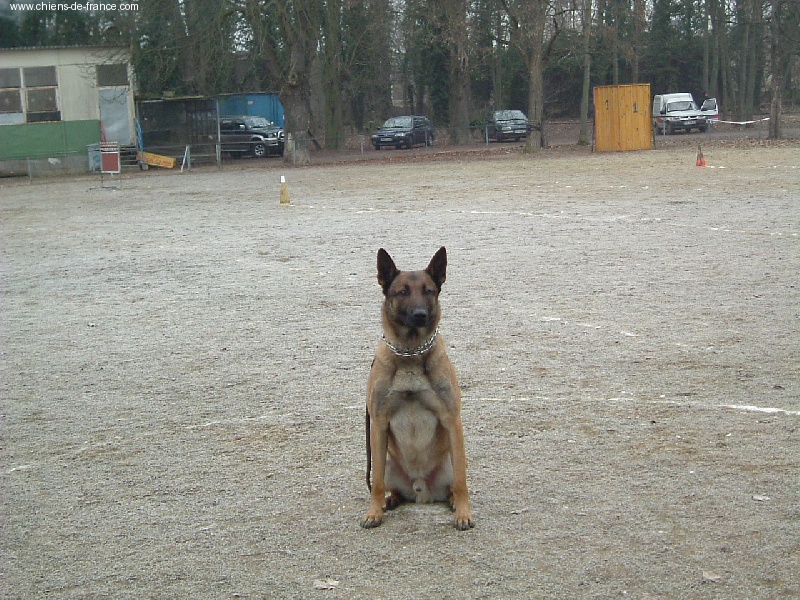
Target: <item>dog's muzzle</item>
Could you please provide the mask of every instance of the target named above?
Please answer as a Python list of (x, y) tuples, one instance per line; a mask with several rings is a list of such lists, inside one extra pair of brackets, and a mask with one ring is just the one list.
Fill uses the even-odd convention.
[(429, 325), (429, 316), (430, 314), (428, 310), (423, 308), (418, 308), (409, 312), (406, 317), (406, 325), (413, 327), (425, 327)]

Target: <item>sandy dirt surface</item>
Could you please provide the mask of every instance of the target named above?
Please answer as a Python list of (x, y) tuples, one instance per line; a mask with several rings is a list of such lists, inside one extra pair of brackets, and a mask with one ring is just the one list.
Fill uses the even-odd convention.
[[(800, 598), (800, 148), (788, 146), (703, 147), (709, 168), (696, 168), (694, 148), (683, 146), (626, 154), (545, 151), (533, 158), (512, 150), (467, 156), (406, 154), (365, 163), (282, 169), (275, 160), (263, 168), (202, 169), (181, 175), (150, 172), (125, 176), (118, 189), (97, 189), (97, 178), (0, 185), (2, 447), (0, 453), (2, 596), (9, 598)], [(369, 500), (364, 478), (364, 391), (379, 328), (381, 293), (375, 277), (375, 252), (384, 246), (402, 268), (422, 268), (440, 245), (447, 245), (450, 263), (442, 297), (442, 331), (461, 380), (475, 530), (457, 532), (444, 505), (402, 505), (376, 530), (359, 528)], [(293, 205), (279, 207), (279, 173), (286, 174)]]

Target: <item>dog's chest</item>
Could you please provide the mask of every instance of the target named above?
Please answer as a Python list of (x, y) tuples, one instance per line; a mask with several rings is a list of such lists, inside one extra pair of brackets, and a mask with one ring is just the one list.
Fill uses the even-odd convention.
[(390, 389), (390, 393), (417, 394), (431, 392), (433, 391), (430, 381), (423, 368), (417, 364), (412, 366), (398, 368), (395, 372), (391, 382)]
[[(438, 416), (422, 403), (414, 400), (409, 400), (395, 404), (389, 423), (390, 429), (395, 440), (407, 459), (411, 460), (418, 453), (422, 453), (423, 457), (428, 454), (428, 449), (436, 438), (436, 433), (439, 423)], [(421, 458), (414, 458), (414, 460), (421, 460)]]
[(427, 375), (421, 368), (411, 368), (407, 369), (398, 369), (395, 373), (387, 395), (391, 425), (393, 430), (404, 429), (407, 433), (416, 432), (423, 437), (430, 436), (438, 421), (436, 411), (439, 401)]

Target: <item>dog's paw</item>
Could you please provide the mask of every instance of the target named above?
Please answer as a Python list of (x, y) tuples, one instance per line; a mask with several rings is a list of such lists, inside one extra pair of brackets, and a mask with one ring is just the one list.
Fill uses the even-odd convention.
[(398, 492), (393, 491), (386, 497), (384, 506), (385, 510), (392, 510), (398, 507), (403, 501), (402, 497)]
[(465, 531), (475, 527), (475, 523), (471, 514), (467, 513), (466, 515), (456, 515), (455, 520), (455, 527), (460, 531)]
[(376, 515), (372, 514), (368, 514), (361, 523), (361, 526), (366, 529), (374, 528), (379, 526), (382, 522), (383, 518), (383, 514)]

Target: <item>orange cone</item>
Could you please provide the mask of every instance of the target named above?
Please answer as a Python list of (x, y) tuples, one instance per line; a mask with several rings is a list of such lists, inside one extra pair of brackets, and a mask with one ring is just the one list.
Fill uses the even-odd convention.
[(698, 146), (696, 162), (696, 166), (699, 167), (706, 167), (706, 161), (703, 155), (702, 151), (701, 146)]

